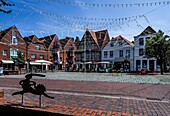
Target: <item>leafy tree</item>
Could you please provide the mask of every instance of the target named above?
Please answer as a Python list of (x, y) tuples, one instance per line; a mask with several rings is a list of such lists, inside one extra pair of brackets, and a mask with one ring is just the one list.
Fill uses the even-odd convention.
[(14, 4), (7, 3), (5, 0), (0, 0), (0, 8), (0, 12), (7, 13), (11, 13), (13, 11), (11, 10), (5, 10), (1, 8), (3, 6), (14, 6)]
[(14, 61), (15, 65), (19, 67), (20, 72), (21, 74), (21, 69), (23, 64), (25, 64), (24, 56), (25, 55), (21, 53), (23, 52), (18, 52), (18, 57), (14, 57), (12, 58)]
[(162, 73), (163, 75), (164, 68), (163, 70), (163, 65), (165, 64), (168, 59), (168, 55), (170, 55), (170, 44), (169, 40), (166, 40), (170, 37), (168, 35), (164, 35), (164, 33), (163, 32), (159, 30), (155, 35), (155, 36), (148, 39), (146, 39), (145, 54), (146, 57), (149, 58), (153, 58), (153, 57), (157, 59), (157, 60), (160, 64), (161, 75)]
[(77, 35), (75, 41), (75, 42), (79, 42), (80, 40), (80, 39)]

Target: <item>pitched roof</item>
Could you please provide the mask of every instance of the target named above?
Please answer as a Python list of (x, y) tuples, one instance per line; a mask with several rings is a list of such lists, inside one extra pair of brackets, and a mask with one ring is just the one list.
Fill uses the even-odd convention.
[(32, 35), (30, 36), (22, 38), (24, 39), (26, 43), (28, 43), (29, 46), (31, 43), (36, 44), (44, 44), (40, 41), (39, 41), (38, 37), (36, 35)]
[(140, 36), (152, 34), (157, 32), (151, 27), (149, 26), (145, 29), (144, 30), (144, 31), (137, 36)]
[(99, 46), (97, 36), (96, 38), (96, 33), (92, 31), (89, 31), (96, 44)]
[(114, 37), (110, 40), (112, 41), (123, 40), (129, 44), (130, 46), (134, 47), (134, 44), (120, 35), (116, 37), (114, 39)]
[(54, 35), (46, 36), (38, 39), (43, 42), (45, 43), (43, 44), (47, 47), (45, 48), (49, 48), (49, 45), (50, 47), (52, 40), (53, 42), (53, 38), (57, 35), (56, 34), (52, 34)]
[(95, 32), (87, 30), (86, 32), (89, 32), (95, 42), (99, 48), (103, 48), (106, 44), (107, 42), (104, 41), (107, 39), (109, 39), (110, 41), (108, 34), (107, 35), (108, 31), (107, 30), (103, 30)]
[[(100, 31), (95, 32), (98, 44), (102, 49), (105, 45), (106, 45), (105, 40), (108, 39), (109, 39), (110, 42), (110, 39), (108, 35), (108, 30), (102, 30)], [(107, 37), (108, 37), (109, 38), (107, 38)]]
[[(4, 30), (1, 30), (0, 33), (0, 40), (12, 29), (14, 29), (18, 31), (17, 27), (14, 25)], [(21, 34), (18, 32), (17, 32), (21, 38), (22, 38)], [(12, 35), (11, 34), (11, 36), (12, 36)]]
[(12, 27), (10, 27), (7, 29), (0, 31), (0, 39), (2, 39), (11, 28), (12, 30), (13, 25)]
[(67, 37), (63, 39), (61, 39), (59, 40), (61, 44), (61, 45), (63, 49), (69, 40), (70, 39), (72, 38)]

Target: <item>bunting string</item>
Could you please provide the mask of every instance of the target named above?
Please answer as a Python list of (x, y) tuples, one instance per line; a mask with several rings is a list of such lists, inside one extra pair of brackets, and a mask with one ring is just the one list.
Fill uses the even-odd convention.
[(69, 1), (69, 2), (61, 0), (57, 0), (57, 1), (59, 4), (68, 5), (78, 6), (89, 7), (94, 7), (92, 8), (97, 7), (112, 8), (120, 8), (135, 7), (151, 7), (155, 6), (168, 5), (170, 4), (170, 0), (166, 1), (149, 2), (141, 3), (125, 3), (121, 4), (111, 3), (95, 3), (79, 2), (75, 2)]
[(66, 25), (71, 27), (72, 28), (77, 28), (82, 30), (83, 28), (83, 30), (88, 28), (93, 30), (104, 29), (114, 27), (116, 27), (120, 25), (124, 25), (126, 23), (132, 22), (137, 19), (139, 18), (143, 18), (144, 16), (145, 15), (140, 15), (127, 17), (117, 18), (105, 18), (89, 17), (80, 17), (64, 16), (58, 15), (47, 12), (42, 11), (35, 8), (31, 6), (24, 2), (25, 5), (29, 7), (36, 12), (37, 12), (42, 15), (44, 15), (49, 18), (50, 17), (52, 18), (50, 19), (59, 24), (60, 21), (60, 26), (62, 26), (62, 24), (66, 26)]

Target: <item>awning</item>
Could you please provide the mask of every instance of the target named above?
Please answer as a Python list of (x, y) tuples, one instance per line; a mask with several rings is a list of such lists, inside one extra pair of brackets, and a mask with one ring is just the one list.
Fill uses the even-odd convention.
[(30, 64), (33, 65), (40, 65), (42, 64), (37, 62), (31, 61)]
[(76, 62), (76, 64), (83, 64), (83, 62)]
[(11, 64), (15, 62), (12, 60), (2, 60), (2, 63), (7, 64)]
[(83, 64), (92, 64), (91, 60), (90, 62), (83, 62)]
[(35, 60), (36, 63), (40, 63), (49, 64), (54, 64), (52, 62), (45, 60)]
[(109, 64), (111, 62), (103, 61), (101, 62), (97, 62), (97, 64)]

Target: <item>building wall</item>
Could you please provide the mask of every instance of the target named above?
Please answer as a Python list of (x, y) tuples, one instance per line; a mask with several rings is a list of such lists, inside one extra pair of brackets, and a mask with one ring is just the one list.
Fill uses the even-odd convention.
[[(48, 61), (52, 61), (53, 63), (53, 54), (55, 47), (54, 49), (55, 42), (59, 42), (58, 43), (60, 46), (60, 48), (58, 48), (58, 51), (61, 51), (62, 49), (60, 42), (61, 41), (59, 41), (57, 36), (56, 35), (53, 39), (53, 40), (50, 45), (47, 52), (47, 57)], [(60, 55), (59, 53), (58, 59), (60, 59)]]
[[(157, 66), (157, 60), (154, 58), (149, 58), (149, 59), (145, 57), (145, 55), (140, 56), (139, 53), (139, 49), (145, 49), (146, 42), (146, 38), (149, 38), (155, 36), (153, 35), (145, 35), (141, 36), (138, 36), (134, 38), (134, 68), (135, 72), (138, 68), (138, 70), (147, 69), (149, 72), (150, 70), (149, 62), (153, 61), (154, 63), (154, 70), (159, 70), (159, 66)], [(144, 44), (143, 45), (139, 45), (139, 39), (142, 38), (144, 39)], [(140, 61), (140, 66), (137, 67), (136, 64), (137, 66), (136, 62), (137, 60)], [(147, 62), (146, 66), (143, 65), (144, 60), (145, 61)]]
[(62, 63), (63, 69), (66, 65), (68, 56), (67, 55), (68, 52), (70, 48), (70, 45), (72, 45), (74, 50), (73, 51), (73, 64), (75, 61), (76, 56), (75, 52), (77, 49), (75, 45), (73, 40), (71, 39), (69, 39), (67, 43), (63, 49), (63, 50), (60, 51), (60, 62)]
[[(0, 47), (0, 59), (11, 59), (10, 54), (10, 49), (15, 49), (19, 52), (23, 52), (25, 55), (26, 44), (19, 32), (15, 26), (13, 26), (6, 34), (1, 40)], [(11, 38), (17, 38), (18, 42), (18, 43), (17, 45), (13, 44), (11, 44)], [(4, 56), (3, 54), (3, 50), (7, 50), (7, 56)], [(13, 31), (17, 32), (16, 33), (16, 36), (13, 36)]]
[[(44, 46), (43, 44), (36, 44), (32, 43), (28, 48), (28, 55), (29, 59), (33, 61), (36, 60), (48, 60), (47, 57), (47, 51)], [(32, 58), (33, 53), (34, 54), (36, 54), (36, 58)], [(40, 46), (40, 49), (36, 49), (36, 46)], [(44, 55), (44, 58), (40, 58), (40, 55)]]
[[(133, 52), (134, 47), (131, 46), (125, 42), (122, 43), (122, 45), (119, 45), (119, 42), (122, 42), (122, 40), (118, 40), (116, 41), (112, 41), (107, 44), (102, 50), (102, 55), (101, 53), (102, 59), (101, 57), (102, 61), (105, 61), (114, 62), (112, 63), (117, 62), (124, 62), (124, 60), (128, 59), (126, 60), (130, 61), (130, 69), (131, 71), (135, 70), (133, 68), (133, 58), (134, 50)], [(126, 50), (130, 50), (130, 57), (126, 58)], [(123, 50), (123, 55), (121, 58), (119, 55), (119, 51), (122, 50)], [(110, 57), (110, 51), (113, 51), (113, 57)], [(107, 52), (107, 56), (106, 58), (104, 54), (105, 50)], [(112, 45), (114, 46), (111, 46)]]

